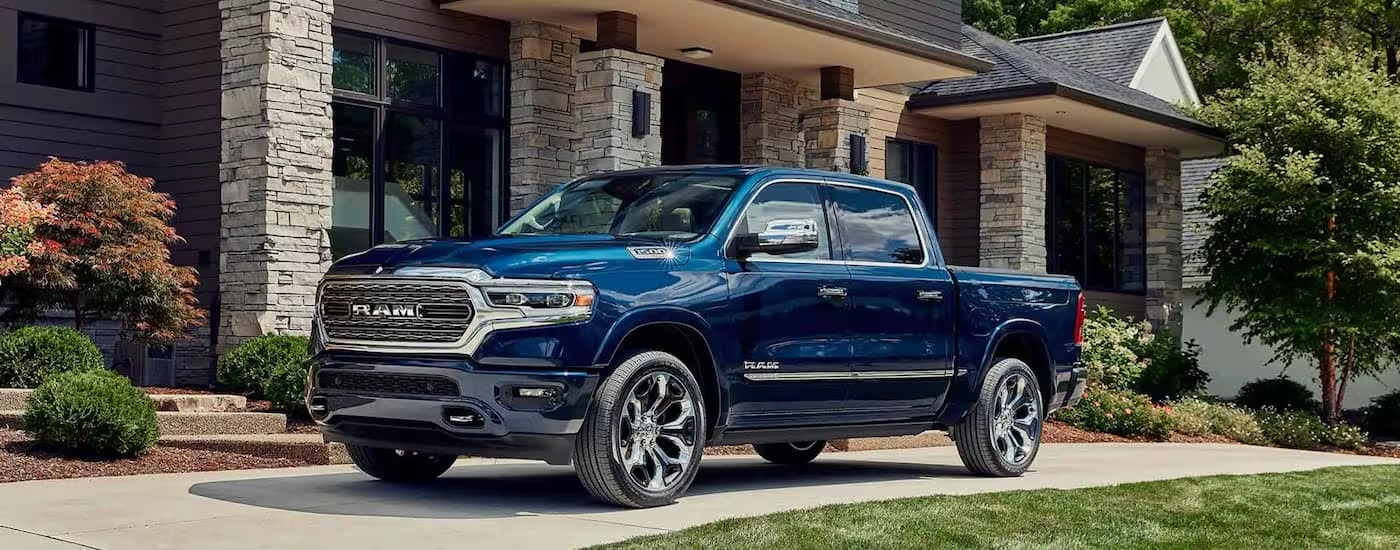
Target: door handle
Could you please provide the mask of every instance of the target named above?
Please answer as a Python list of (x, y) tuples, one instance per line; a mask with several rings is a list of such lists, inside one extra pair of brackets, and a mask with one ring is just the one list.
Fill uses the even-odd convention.
[(943, 298), (943, 292), (938, 290), (918, 290), (916, 293), (917, 299), (923, 301), (941, 301)]
[(818, 289), (818, 296), (825, 298), (843, 298), (847, 296), (847, 289), (843, 287), (823, 286)]

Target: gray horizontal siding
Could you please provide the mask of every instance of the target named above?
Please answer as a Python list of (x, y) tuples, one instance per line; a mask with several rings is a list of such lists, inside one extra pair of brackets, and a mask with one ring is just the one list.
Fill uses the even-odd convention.
[(860, 10), (861, 14), (898, 30), (927, 39), (942, 45), (957, 49), (961, 40), (960, 28), (961, 22), (961, 4), (959, 0), (860, 0)]
[(504, 60), (508, 55), (509, 23), (439, 8), (434, 0), (337, 0), (334, 15), (334, 26), (450, 49), (467, 51)]

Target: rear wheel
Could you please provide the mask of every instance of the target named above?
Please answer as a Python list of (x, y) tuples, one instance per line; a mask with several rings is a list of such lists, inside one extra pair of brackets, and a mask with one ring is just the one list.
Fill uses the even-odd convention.
[(784, 465), (799, 465), (806, 464), (812, 461), (822, 452), (826, 443), (825, 441), (810, 441), (806, 442), (794, 442), (770, 444), (754, 444), (753, 448), (759, 456), (772, 463)]
[(1016, 358), (1005, 358), (997, 361), (988, 372), (974, 409), (950, 431), (964, 465), (976, 474), (999, 477), (1021, 476), (1030, 466), (1038, 453), (1043, 421), (1043, 399), (1034, 373), (1026, 363)]
[(437, 478), (452, 466), (457, 457), (450, 455), (430, 454), (399, 450), (351, 445), (347, 445), (346, 450), (355, 465), (365, 473), (381, 480), (392, 482), (421, 482)]
[(573, 460), (577, 474), (585, 487), (595, 498), (617, 505), (641, 508), (671, 504), (688, 489), (696, 476), (703, 451), (705, 428), (704, 409), (699, 385), (686, 365), (673, 355), (657, 351), (642, 351), (622, 361), (598, 389), (594, 406), (585, 421), (575, 445)]

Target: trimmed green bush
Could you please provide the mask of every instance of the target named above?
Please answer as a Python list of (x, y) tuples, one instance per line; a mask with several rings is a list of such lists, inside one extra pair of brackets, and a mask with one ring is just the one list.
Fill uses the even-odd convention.
[(1129, 390), (1136, 387), (1146, 365), (1138, 355), (1138, 350), (1150, 344), (1153, 337), (1147, 324), (1117, 317), (1107, 308), (1100, 306), (1086, 316), (1084, 327), (1084, 340), (1081, 357), (1088, 370), (1089, 383), (1113, 390)]
[(219, 382), (234, 391), (257, 394), (268, 397), (266, 392), (269, 382), (279, 367), (291, 365), (300, 368), (301, 364), (309, 357), (310, 351), (309, 339), (301, 336), (274, 334), (269, 334), (249, 339), (219, 359), (217, 371)]
[(1241, 387), (1234, 401), (1238, 405), (1253, 409), (1271, 408), (1280, 411), (1305, 411), (1315, 413), (1320, 409), (1320, 404), (1316, 399), (1312, 391), (1304, 385), (1286, 377), (1259, 379), (1250, 382)]
[(77, 371), (100, 370), (104, 368), (101, 352), (84, 334), (71, 328), (31, 326), (22, 328), (0, 335), (0, 387), (19, 388), (36, 388), (48, 377), (57, 373)]
[(23, 428), (43, 447), (66, 453), (105, 457), (127, 457), (139, 455), (154, 445), (160, 434), (154, 404), (145, 393), (131, 384), (125, 377), (108, 370), (92, 370), (79, 372), (61, 372), (48, 377), (30, 396), (21, 420)]
[(1264, 445), (1269, 443), (1253, 413), (1228, 404), (1214, 403), (1195, 398), (1187, 398), (1172, 404), (1171, 411), (1175, 431), (1194, 436), (1219, 435), (1242, 443), (1254, 445)]
[(280, 409), (291, 412), (304, 412), (304, 397), (307, 369), (302, 362), (297, 363), (286, 363), (277, 365), (265, 382), (262, 392), (265, 397)]
[(1163, 402), (1200, 395), (1204, 390), (1210, 379), (1209, 374), (1202, 370), (1199, 365), (1200, 346), (1193, 341), (1182, 343), (1179, 338), (1167, 334), (1155, 336), (1151, 341), (1137, 350), (1145, 365), (1135, 386), (1136, 392), (1145, 394), (1152, 398), (1154, 402)]
[(1365, 428), (1372, 433), (1392, 437), (1400, 437), (1400, 391), (1395, 391), (1372, 399), (1369, 406), (1365, 407), (1363, 411)]
[(1155, 407), (1149, 398), (1143, 395), (1094, 387), (1089, 387), (1080, 403), (1056, 413), (1057, 419), (1073, 426), (1090, 431), (1113, 434), (1128, 437), (1145, 437), (1158, 440), (1166, 440), (1172, 431), (1172, 419), (1166, 411)]

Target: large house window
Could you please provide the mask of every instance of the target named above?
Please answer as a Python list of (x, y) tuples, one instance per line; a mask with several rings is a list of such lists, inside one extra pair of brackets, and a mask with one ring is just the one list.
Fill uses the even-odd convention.
[(503, 64), (462, 52), (445, 51), (368, 35), (336, 30), (334, 37), (333, 75), (334, 173), (331, 244), (336, 258), (382, 243), (437, 236), (466, 237), (491, 233), (505, 215), (503, 179), (505, 118)]
[(18, 39), (17, 80), (22, 83), (86, 91), (91, 91), (93, 86), (94, 30), (91, 25), (30, 14), (21, 13), (18, 20)]
[(935, 228), (937, 222), (936, 147), (930, 144), (898, 139), (887, 139), (886, 144), (885, 171), (886, 179), (909, 184), (915, 188), (928, 211), (928, 215)]
[(1048, 183), (1049, 193), (1047, 219), (1048, 269), (1053, 273), (1072, 275), (1087, 289), (1139, 293), (1145, 290), (1146, 255), (1145, 242), (1145, 186), (1142, 174), (1097, 165), (1064, 157), (1048, 156)]

